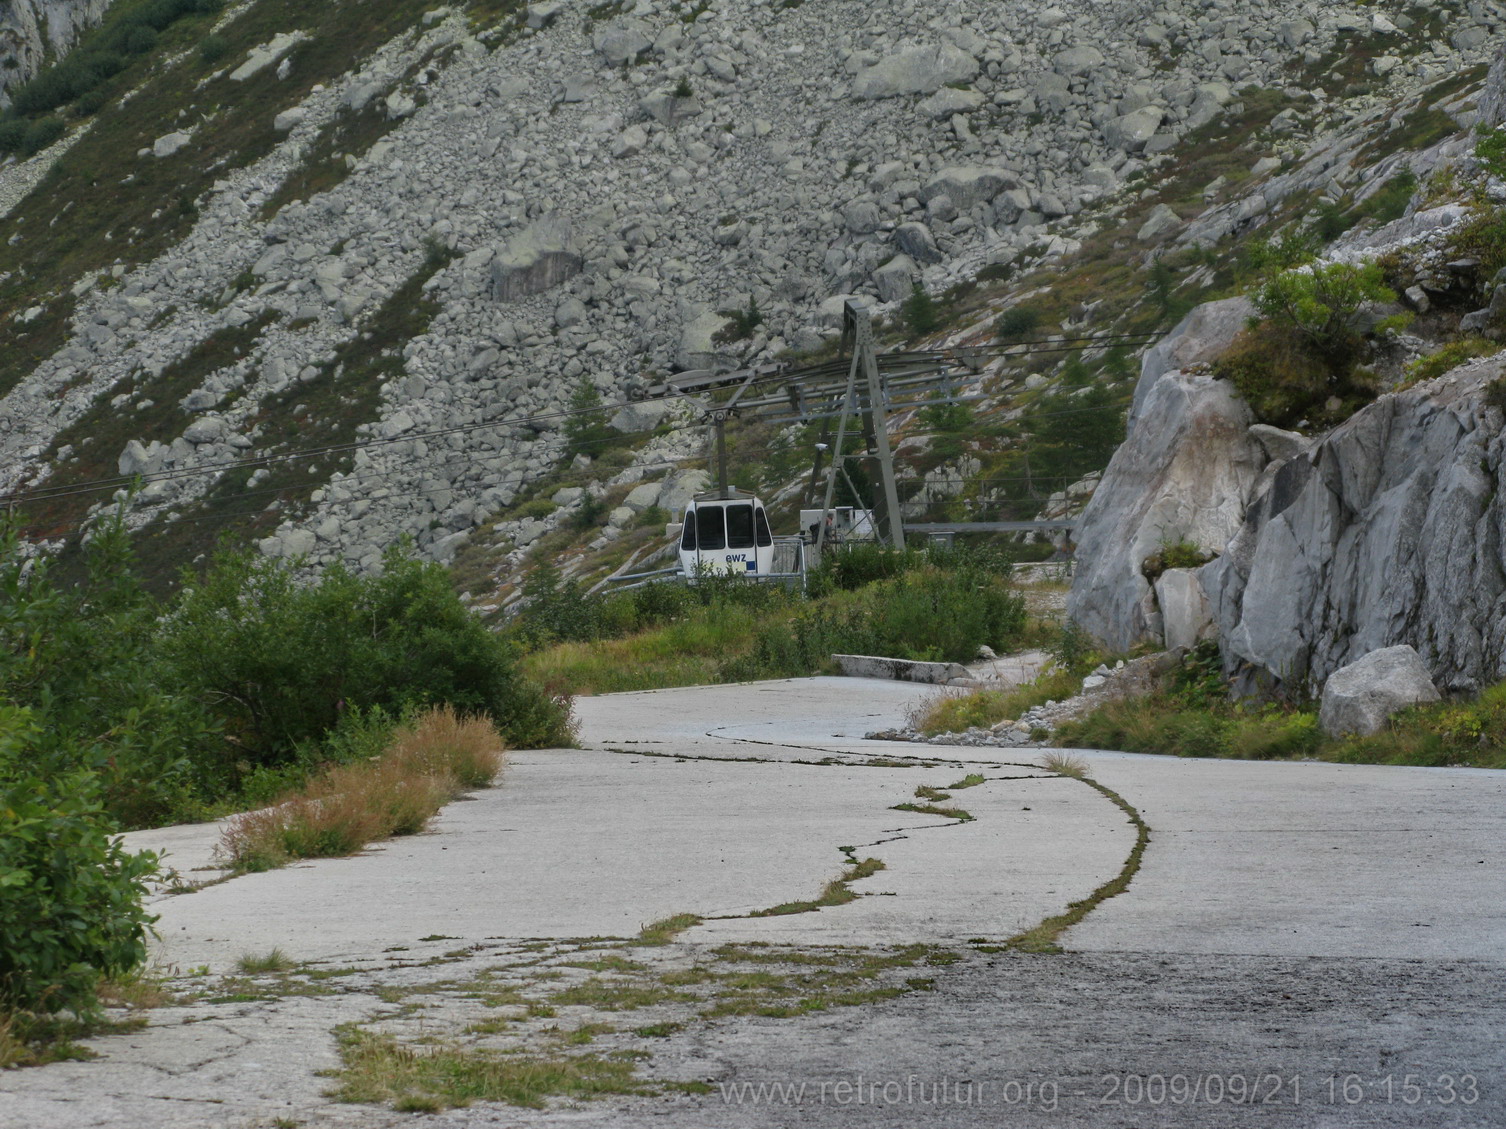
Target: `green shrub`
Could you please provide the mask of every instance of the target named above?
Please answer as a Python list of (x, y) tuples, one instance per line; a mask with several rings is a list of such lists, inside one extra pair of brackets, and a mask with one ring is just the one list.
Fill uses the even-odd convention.
[(0, 153), (13, 153), (20, 152), (25, 142), (29, 125), (25, 120), (17, 118), (0, 120)]
[(29, 157), (47, 148), (64, 135), (66, 127), (63, 121), (55, 116), (48, 116), (33, 121), (28, 125), (20, 151), (22, 156)]
[(1397, 295), (1385, 285), (1380, 267), (1372, 262), (1357, 265), (1338, 263), (1284, 271), (1263, 284), (1251, 298), (1258, 313), (1279, 327), (1290, 328), (1302, 336), (1316, 353), (1336, 368), (1351, 364), (1359, 343), (1354, 320), (1366, 303), (1395, 301)]
[(994, 323), (995, 336), (1000, 340), (1007, 342), (1017, 341), (1028, 336), (1036, 330), (1040, 323), (1040, 315), (1034, 308), (1020, 305), (1008, 308), (1001, 313)]
[(1469, 218), (1449, 230), (1447, 248), (1451, 257), (1459, 259), (1475, 259), (1478, 263), (1475, 274), (1482, 283), (1489, 283), (1506, 264), (1506, 209), (1500, 209), (1481, 204), (1476, 206)]
[(819, 571), (823, 574), (814, 581), (818, 591), (830, 588), (847, 591), (859, 589), (879, 581), (894, 578), (926, 562), (924, 556), (918, 549), (902, 552), (879, 544), (864, 542), (855, 542), (826, 549)]
[(335, 565), (311, 582), (301, 580), (291, 565), (244, 552), (219, 555), (203, 579), (187, 589), (168, 618), (161, 645), (173, 678), (216, 707), (250, 763), (277, 765), (295, 758), (298, 749), (334, 730), (346, 710), (379, 708), (393, 714), (416, 704), (446, 704), (490, 718), (514, 748), (569, 744), (568, 709), (516, 674), (514, 646), (490, 632), (460, 604), (443, 566), (417, 561), (399, 549), (387, 553), (380, 575), (358, 577)]
[(153, 651), (158, 609), (135, 581), (128, 541), (117, 521), (97, 529), (86, 551), (84, 583), (73, 587), (56, 583), (48, 560), (30, 561), (21, 554), (14, 534), (0, 528), (0, 701), (31, 709), (38, 728), (25, 766), (0, 764), (0, 779), (21, 769), (59, 777), (83, 769), (98, 773), (100, 792), (110, 812), (128, 826), (145, 826), (171, 818), (191, 818), (199, 814), (198, 804), (224, 788), (230, 765), (211, 713), (164, 675)]
[(1319, 246), (1316, 236), (1310, 231), (1293, 226), (1276, 236), (1251, 241), (1240, 251), (1246, 270), (1263, 274), (1272, 271), (1284, 271), (1306, 264), (1316, 257)]
[(1487, 173), (1498, 178), (1506, 178), (1506, 133), (1498, 128), (1488, 130), (1481, 127), (1473, 154)]
[(1484, 393), (1484, 403), (1506, 415), (1506, 377), (1498, 377), (1487, 386)]
[(212, 65), (222, 60), (229, 54), (231, 47), (229, 40), (218, 34), (210, 34), (200, 41), (199, 48), (199, 54), (202, 61), (208, 65)]
[[(1337, 377), (1331, 364), (1314, 350), (1309, 339), (1294, 327), (1266, 321), (1242, 330), (1212, 366), (1214, 375), (1231, 381), (1258, 421), (1289, 429), (1304, 420), (1312, 424), (1337, 423), (1374, 398), (1377, 390), (1374, 380), (1352, 367)], [(1330, 409), (1329, 400), (1337, 398), (1337, 409)]]
[(720, 676), (723, 682), (813, 674), (828, 668), (832, 653), (871, 654), (922, 661), (972, 662), (983, 644), (1005, 651), (1025, 627), (1024, 601), (1001, 575), (988, 576), (974, 569), (951, 571), (925, 565), (868, 587), (850, 601), (815, 606), (797, 614), (791, 621), (767, 623), (759, 632), (750, 653), (725, 663)]
[[(147, 928), (155, 918), (142, 909), (146, 878), (156, 871), (156, 857), (150, 853), (130, 854), (113, 838), (114, 824), (104, 813), (96, 778), (86, 770), (47, 778), (23, 774), (0, 779), (0, 1014), (9, 1011), (50, 1012), (70, 1011), (87, 1018), (98, 1011), (96, 988), (102, 977), (125, 975), (145, 961)], [(4, 708), (0, 715), (0, 760), (25, 762), (35, 727), (26, 711)]]

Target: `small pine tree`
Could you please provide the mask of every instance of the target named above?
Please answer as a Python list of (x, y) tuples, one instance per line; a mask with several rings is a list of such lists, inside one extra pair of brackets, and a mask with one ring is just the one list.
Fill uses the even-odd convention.
[(567, 457), (583, 454), (593, 457), (600, 453), (602, 445), (618, 433), (609, 426), (600, 393), (590, 379), (583, 379), (577, 386), (569, 401), (569, 413), (562, 426), (567, 443)]
[(902, 314), (911, 336), (918, 337), (932, 333), (941, 326), (941, 315), (934, 298), (917, 282), (913, 285), (910, 297), (906, 299), (902, 307)]

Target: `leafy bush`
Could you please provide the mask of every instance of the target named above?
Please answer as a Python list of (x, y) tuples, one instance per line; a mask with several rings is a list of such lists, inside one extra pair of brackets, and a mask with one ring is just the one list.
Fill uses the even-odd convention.
[(300, 747), (336, 728), (345, 710), (381, 708), (395, 714), (412, 705), (445, 703), (489, 717), (515, 748), (570, 743), (568, 707), (520, 679), (513, 645), (488, 631), (459, 601), (442, 566), (413, 559), (399, 549), (387, 553), (380, 576), (358, 577), (336, 565), (311, 583), (302, 582), (290, 565), (243, 552), (220, 555), (201, 582), (186, 591), (168, 618), (162, 646), (173, 676), (220, 711), (247, 761), (263, 764), (287, 763)]
[[(1339, 422), (1375, 397), (1376, 385), (1364, 372), (1349, 368), (1337, 377), (1333, 366), (1313, 349), (1309, 340), (1294, 327), (1266, 321), (1242, 330), (1212, 366), (1215, 376), (1230, 380), (1259, 421), (1288, 429), (1304, 420), (1314, 424)], [(1329, 407), (1332, 399), (1337, 399), (1337, 407)]]
[(1356, 265), (1337, 263), (1281, 272), (1262, 285), (1251, 300), (1261, 315), (1279, 327), (1294, 329), (1316, 354), (1336, 369), (1351, 364), (1360, 342), (1355, 325), (1357, 313), (1366, 303), (1395, 301), (1397, 295), (1385, 285), (1380, 267), (1372, 262)]
[(828, 668), (832, 653), (874, 654), (922, 661), (972, 662), (983, 644), (1006, 650), (1025, 628), (1024, 599), (1010, 588), (1005, 577), (972, 568), (948, 570), (926, 565), (867, 588), (850, 601), (811, 607), (786, 622), (770, 622), (761, 627), (750, 653), (725, 663), (721, 677), (725, 682), (813, 674)]
[(994, 326), (995, 335), (1000, 341), (1010, 342), (1022, 339), (1036, 330), (1040, 323), (1040, 315), (1034, 308), (1027, 306), (1014, 306), (1003, 311), (995, 321)]
[(902, 552), (875, 543), (855, 542), (833, 547), (826, 551), (816, 576), (812, 577), (812, 585), (818, 593), (831, 589), (852, 591), (880, 581), (894, 578), (926, 562), (924, 554), (917, 550)]
[[(146, 959), (146, 932), (154, 918), (142, 909), (146, 878), (156, 870), (156, 857), (149, 853), (129, 854), (113, 836), (114, 823), (105, 815), (96, 778), (86, 771), (46, 777), (25, 773), (0, 779), (0, 976), (0, 1015), (8, 1011), (54, 1012), (67, 1010), (86, 1017), (97, 1011), (96, 988), (101, 977), (126, 974)], [(28, 761), (36, 727), (26, 711), (5, 707), (0, 714), (0, 760), (14, 764)]]
[(1288, 270), (1310, 262), (1316, 257), (1319, 246), (1316, 236), (1310, 231), (1293, 226), (1274, 237), (1253, 240), (1242, 249), (1241, 254), (1247, 269), (1259, 273)]
[[(39, 730), (30, 745), (28, 769), (58, 777), (84, 768), (98, 773), (101, 794), (110, 812), (129, 826), (147, 825), (170, 816), (194, 816), (201, 801), (223, 790), (228, 766), (211, 712), (165, 677), (152, 652), (157, 608), (134, 581), (128, 542), (117, 522), (98, 530), (87, 548), (85, 584), (69, 588), (55, 582), (47, 560), (27, 561), (13, 534), (0, 528), (0, 700), (31, 709)], [(0, 760), (0, 779), (19, 767)]]
[(199, 42), (199, 54), (201, 59), (205, 64), (212, 65), (225, 58), (231, 50), (230, 42), (223, 35), (211, 34)]

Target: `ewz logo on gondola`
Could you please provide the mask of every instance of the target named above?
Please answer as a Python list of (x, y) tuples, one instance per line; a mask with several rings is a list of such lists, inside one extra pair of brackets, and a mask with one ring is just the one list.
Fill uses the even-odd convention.
[(746, 571), (757, 571), (757, 564), (756, 559), (750, 559), (747, 554), (726, 554), (725, 559), (726, 563), (730, 566), (740, 563), (744, 564)]

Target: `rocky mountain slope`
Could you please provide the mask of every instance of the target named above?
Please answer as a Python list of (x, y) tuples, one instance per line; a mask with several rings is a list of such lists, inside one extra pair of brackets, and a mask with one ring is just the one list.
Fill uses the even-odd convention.
[[(38, 539), (65, 542), (133, 475), (146, 485), (126, 504), (164, 566), (192, 559), (225, 530), (274, 554), (367, 567), (402, 533), (444, 561), (484, 536), (508, 552), (501, 569), (558, 516), (510, 520), (508, 507), (562, 465), (570, 398), (587, 382), (610, 403), (628, 402), (669, 371), (776, 358), (819, 348), (834, 335), (842, 297), (858, 293), (893, 311), (918, 282), (931, 294), (972, 293), (954, 339), (978, 339), (998, 309), (1027, 300), (1062, 304), (1042, 329), (1073, 334), (1156, 324), (1138, 313), (1155, 255), (1178, 265), (1181, 298), (1220, 292), (1243, 235), (1326, 202), (1360, 210), (1406, 159), (1424, 176), (1465, 123), (1503, 14), (1500, 4), (1194, 3), (764, 3), (751, 0), (516, 3), (492, 0), (432, 11), (406, 0), (305, 6), (254, 0), (219, 12), (186, 15), (106, 87), (111, 98), (88, 114), (58, 106), (68, 134), (48, 151), (0, 166), (0, 489), (20, 497)], [(700, 455), (703, 432), (663, 427), (663, 410), (638, 408), (620, 423), (661, 432), (590, 486), (622, 489)], [(1007, 421), (1016, 384), (1000, 362), (976, 377)], [(1212, 150), (1227, 157), (1227, 172), (1190, 184)]]

